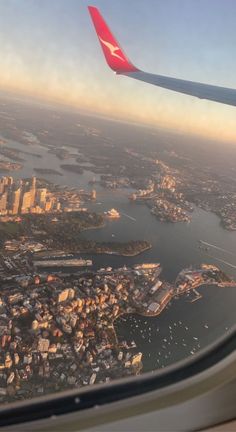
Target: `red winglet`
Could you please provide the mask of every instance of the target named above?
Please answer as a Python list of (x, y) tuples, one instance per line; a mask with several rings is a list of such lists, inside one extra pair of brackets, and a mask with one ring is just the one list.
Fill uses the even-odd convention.
[(97, 35), (103, 51), (105, 57), (108, 64), (112, 70), (119, 74), (131, 72), (137, 72), (138, 70), (129, 60), (121, 48), (119, 44), (113, 35), (99, 11), (96, 7), (90, 6), (88, 8), (96, 30)]

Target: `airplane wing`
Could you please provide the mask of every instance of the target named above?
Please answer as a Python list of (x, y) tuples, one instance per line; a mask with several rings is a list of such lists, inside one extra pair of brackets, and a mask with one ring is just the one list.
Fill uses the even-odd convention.
[(115, 38), (99, 11), (96, 7), (90, 6), (88, 8), (102, 49), (107, 62), (111, 69), (118, 74), (123, 75), (167, 89), (177, 92), (196, 97), (201, 99), (205, 99), (233, 106), (236, 106), (236, 89), (233, 89), (206, 84), (158, 75), (153, 74), (141, 71), (133, 65), (126, 55), (118, 42)]

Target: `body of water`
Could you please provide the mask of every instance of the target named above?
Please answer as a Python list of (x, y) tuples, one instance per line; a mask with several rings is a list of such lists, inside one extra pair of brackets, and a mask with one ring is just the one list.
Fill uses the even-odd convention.
[[(236, 270), (226, 264), (227, 262), (236, 266), (236, 232), (228, 232), (221, 227), (217, 216), (199, 209), (195, 209), (191, 223), (161, 223), (153, 216), (145, 205), (135, 204), (128, 200), (129, 189), (110, 191), (95, 185), (97, 192), (97, 202), (87, 206), (99, 213), (114, 207), (120, 211), (121, 219), (114, 221), (108, 221), (104, 228), (88, 231), (82, 234), (85, 238), (98, 241), (125, 241), (141, 239), (150, 241), (153, 248), (136, 257), (120, 257), (109, 255), (86, 255), (93, 260), (95, 268), (110, 266), (114, 267), (127, 266), (142, 262), (160, 262), (163, 268), (163, 278), (173, 282), (180, 270), (191, 265), (195, 266), (203, 263), (213, 263), (220, 267), (229, 275), (236, 278)], [(235, 324), (236, 289), (229, 288), (203, 287), (199, 290), (203, 297), (195, 302), (191, 303), (191, 298), (186, 296), (172, 301), (159, 317), (151, 318), (145, 318), (134, 315), (120, 318), (116, 323), (117, 332), (120, 339), (132, 340), (136, 342), (138, 350), (143, 351), (143, 358), (144, 370), (152, 370), (158, 367), (162, 367), (193, 354), (223, 334)], [(57, 184), (66, 185), (80, 189), (89, 189), (88, 181), (100, 178), (89, 170), (80, 175), (61, 170), (60, 166), (63, 162), (54, 155), (49, 153), (47, 148), (39, 145), (27, 146), (12, 141), (10, 145), (19, 149), (41, 155), (42, 158), (26, 154), (21, 155), (25, 160), (23, 169), (10, 174), (16, 178), (23, 178), (35, 175), (33, 168), (51, 168), (61, 172), (64, 176), (54, 175), (45, 175), (41, 176)], [(206, 252), (199, 249), (199, 239), (224, 250), (213, 248)], [(65, 163), (74, 163), (73, 159), (68, 159)], [(218, 260), (226, 261), (221, 264)]]

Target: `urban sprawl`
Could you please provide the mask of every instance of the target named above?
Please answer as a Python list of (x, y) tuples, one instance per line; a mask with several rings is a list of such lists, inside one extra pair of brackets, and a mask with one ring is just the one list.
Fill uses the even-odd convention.
[(105, 268), (94, 271), (83, 268), (80, 273), (59, 275), (46, 272), (39, 274), (30, 257), (33, 252), (18, 251), (10, 256), (1, 254), (0, 265), (1, 295), (0, 302), (0, 401), (5, 402), (29, 398), (55, 391), (97, 383), (104, 383), (117, 378), (137, 374), (142, 370), (142, 353), (138, 351), (134, 342), (129, 344), (124, 340), (118, 340), (114, 326), (115, 320), (123, 314), (135, 313), (151, 317), (161, 313), (171, 300), (202, 285), (235, 286), (235, 283), (216, 267), (209, 265), (183, 270), (172, 285), (160, 279), (161, 269), (160, 264), (140, 264), (130, 268), (125, 267), (116, 269)]
[[(133, 257), (151, 248), (151, 244), (143, 239), (123, 243), (114, 241), (104, 242), (90, 241), (80, 234), (85, 230), (103, 227), (110, 220), (118, 220), (123, 214), (114, 208), (98, 213), (87, 210), (85, 203), (96, 201), (97, 190), (86, 191), (54, 184), (42, 178), (17, 179), (7, 175), (0, 178), (0, 400), (4, 403), (25, 399), (71, 388), (79, 388), (141, 373), (144, 355), (133, 341), (123, 339), (117, 335), (115, 321), (125, 314), (136, 314), (146, 317), (158, 316), (173, 302), (181, 296), (193, 296), (193, 302), (201, 296), (197, 289), (205, 286), (236, 287), (236, 283), (216, 266), (208, 264), (183, 269), (174, 281), (168, 282), (161, 277), (162, 269), (160, 263), (144, 263), (116, 268), (108, 267), (105, 258), (103, 268), (97, 268), (92, 261), (95, 254), (112, 254)], [(10, 160), (1, 159), (0, 172), (8, 174), (22, 169), (27, 155), (40, 159), (45, 152), (61, 161), (68, 159), (74, 162), (52, 166), (31, 167), (33, 172), (43, 176), (56, 175), (61, 176), (71, 174), (79, 176), (86, 170), (93, 173), (89, 182), (91, 187), (128, 190), (125, 197), (133, 206), (145, 204), (159, 221), (172, 223), (190, 222), (195, 206), (217, 214), (223, 227), (228, 230), (236, 230), (236, 218), (235, 181), (230, 174), (222, 176), (209, 162), (209, 166), (187, 159), (184, 151), (178, 153), (167, 143), (163, 149), (153, 134), (149, 134), (149, 145), (139, 145), (139, 133), (133, 141), (120, 140), (119, 145), (103, 134), (99, 128), (82, 124), (77, 114), (60, 114), (22, 105), (21, 109), (7, 100), (0, 115), (0, 127), (5, 136), (0, 139), (0, 155)], [(26, 126), (22, 114), (33, 121)], [(84, 252), (89, 255), (85, 260), (79, 256)], [(198, 248), (207, 248), (203, 240)], [(44, 162), (47, 166), (47, 155)]]

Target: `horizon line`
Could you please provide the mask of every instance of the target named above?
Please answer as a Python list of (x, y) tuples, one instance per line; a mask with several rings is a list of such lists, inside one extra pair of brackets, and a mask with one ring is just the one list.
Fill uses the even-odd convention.
[(0, 86), (0, 98), (3, 96), (13, 98), (16, 102), (18, 98), (20, 101), (26, 103), (30, 103), (38, 105), (42, 105), (46, 108), (59, 108), (71, 111), (72, 112), (76, 112), (82, 115), (98, 118), (105, 120), (123, 124), (130, 126), (134, 126), (149, 129), (153, 131), (160, 131), (173, 134), (194, 137), (202, 140), (206, 140), (210, 142), (215, 142), (229, 144), (234, 145), (236, 144), (234, 140), (226, 139), (220, 139), (220, 137), (214, 137), (211, 135), (203, 134), (196, 132), (183, 130), (172, 127), (145, 122), (140, 121), (138, 122), (132, 119), (125, 119), (124, 117), (110, 116), (108, 114), (97, 111), (91, 110), (58, 100), (55, 98), (49, 98), (49, 99), (42, 97), (33, 95), (30, 93), (25, 93), (19, 90), (14, 89), (2, 89)]

